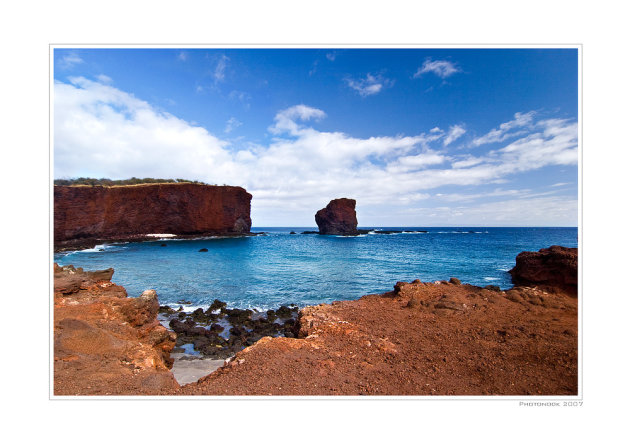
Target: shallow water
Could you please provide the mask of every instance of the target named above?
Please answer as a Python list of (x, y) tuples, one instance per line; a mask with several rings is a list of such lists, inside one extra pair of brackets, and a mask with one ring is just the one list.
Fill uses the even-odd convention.
[[(497, 285), (504, 289), (512, 286), (508, 270), (514, 266), (516, 255), (522, 251), (534, 251), (554, 245), (577, 247), (578, 239), (577, 228), (484, 228), (474, 227), (404, 228), (404, 230), (427, 230), (427, 233), (375, 234), (353, 237), (288, 234), (315, 228), (268, 228), (258, 227), (251, 230), (268, 232), (266, 236), (193, 240), (158, 240), (149, 242), (99, 246), (90, 250), (54, 254), (55, 261), (60, 264), (93, 269), (115, 268), (113, 282), (124, 286), (130, 296), (137, 296), (150, 287), (157, 291), (161, 304), (177, 305), (178, 300), (192, 301), (185, 311), (209, 305), (215, 298), (228, 302), (229, 306), (264, 310), (292, 303), (302, 306), (357, 298), (366, 294), (390, 291), (397, 281), (432, 281), (458, 277), (462, 282), (481, 286)], [(209, 252), (198, 252), (202, 248), (207, 248)], [(397, 229), (383, 226), (383, 230)]]

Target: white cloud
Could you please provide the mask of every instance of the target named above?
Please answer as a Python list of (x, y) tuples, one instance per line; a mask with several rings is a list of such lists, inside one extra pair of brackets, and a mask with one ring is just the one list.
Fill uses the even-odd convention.
[[(340, 132), (328, 132), (315, 129), (315, 122), (327, 117), (323, 110), (301, 104), (279, 111), (268, 131), (274, 136), (264, 145), (243, 142), (237, 147), (198, 126), (178, 118), (110, 85), (78, 77), (64, 83), (57, 82), (54, 87), (54, 177), (83, 176), (121, 178), (135, 177), (188, 178), (213, 183), (243, 186), (254, 195), (251, 214), (256, 224), (297, 225), (313, 225), (313, 213), (333, 198), (345, 196), (357, 199), (361, 211), (373, 215), (373, 222), (363, 219), (364, 224), (376, 223), (381, 214), (404, 224), (413, 219), (419, 224), (418, 214), (428, 223), (447, 219), (430, 218), (427, 213), (406, 213), (413, 206), (434, 201), (427, 192), (441, 187), (474, 186), (502, 182), (516, 174), (547, 166), (577, 164), (577, 124), (569, 120), (551, 119), (529, 122), (527, 134), (483, 156), (451, 155), (437, 149), (451, 133), (436, 129), (409, 136), (402, 135), (359, 138)], [(560, 205), (541, 220), (550, 221), (572, 205), (553, 196), (518, 196), (528, 201), (519, 208), (541, 215), (556, 203)], [(512, 203), (505, 207), (476, 204), (478, 209), (456, 210), (478, 219), (490, 221), (492, 210), (506, 222), (517, 215), (518, 204)], [(469, 195), (484, 194), (466, 189), (466, 193), (451, 190), (438, 198), (446, 202), (470, 202)], [(456, 220), (465, 220), (451, 212), (434, 210), (445, 218), (448, 213)], [(494, 194), (512, 197), (511, 191), (499, 191)], [(233, 130), (235, 121), (227, 123)]]
[(59, 60), (58, 65), (61, 69), (70, 69), (79, 64), (83, 64), (84, 60), (75, 52), (68, 52)]
[(302, 105), (296, 105), (280, 112), (275, 117), (275, 123), (268, 129), (275, 134), (288, 133), (292, 135), (298, 135), (301, 127), (296, 121), (307, 121), (312, 119), (316, 121), (326, 117), (326, 114), (321, 110), (301, 104)]
[(357, 80), (350, 78), (345, 79), (347, 85), (359, 93), (363, 97), (376, 94), (382, 91), (384, 88), (393, 86), (393, 80), (385, 78), (381, 75), (373, 75), (368, 73), (365, 79), (359, 79)]
[(182, 61), (184, 62), (188, 60), (188, 53), (184, 51), (180, 51), (177, 56), (178, 60)]
[(456, 73), (461, 72), (461, 70), (453, 63), (449, 61), (445, 60), (436, 60), (434, 61), (427, 57), (422, 66), (417, 70), (413, 77), (416, 78), (420, 77), (426, 73), (432, 73), (443, 79), (451, 76)]
[(443, 146), (447, 146), (456, 140), (464, 134), (466, 133), (466, 129), (461, 125), (454, 125), (449, 128), (449, 132), (445, 138), (443, 142)]
[(452, 168), (467, 168), (472, 166), (477, 165), (485, 161), (485, 159), (480, 157), (467, 156), (461, 160), (457, 160), (451, 163)]
[(229, 133), (242, 125), (242, 122), (238, 121), (235, 117), (232, 117), (227, 121), (226, 126), (224, 132)]
[[(509, 138), (511, 138), (526, 134), (527, 131), (523, 130), (523, 128), (531, 127), (535, 114), (534, 110), (527, 113), (515, 113), (513, 120), (501, 124), (499, 127), (492, 130), (483, 136), (476, 138), (470, 143), (475, 147), (491, 143), (501, 142)], [(514, 132), (510, 132), (515, 129), (521, 129)]]
[[(158, 111), (149, 104), (111, 86), (80, 78), (72, 78), (70, 84), (56, 83), (54, 88), (55, 174), (60, 177), (92, 176), (118, 178), (131, 177), (205, 177), (214, 183), (222, 183), (233, 178), (230, 174), (235, 166), (226, 149), (227, 143), (210, 134), (203, 128), (194, 126), (170, 114)], [(207, 171), (214, 171), (210, 176)]]
[(337, 54), (334, 50), (333, 52), (329, 53), (326, 54), (326, 58), (330, 61), (332, 62), (333, 61), (336, 59)]
[(109, 76), (102, 74), (96, 76), (97, 80), (101, 83), (105, 84), (109, 84), (113, 83), (113, 80)]
[(225, 74), (229, 60), (231, 60), (227, 56), (221, 55), (218, 60), (214, 70), (213, 75), (215, 82), (221, 82), (225, 80)]

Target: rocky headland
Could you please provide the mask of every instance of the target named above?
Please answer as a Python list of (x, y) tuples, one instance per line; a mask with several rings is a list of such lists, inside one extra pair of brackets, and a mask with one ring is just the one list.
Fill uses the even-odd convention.
[(315, 218), (319, 230), (319, 234), (332, 235), (359, 235), (357, 227), (358, 223), (355, 210), (356, 204), (355, 199), (341, 198), (331, 200), (327, 206), (316, 213)]
[[(260, 318), (244, 310), (232, 311), (216, 300), (213, 307), (188, 314), (168, 313), (174, 332), (168, 332), (156, 319), (159, 308), (152, 292), (139, 298), (127, 298), (123, 288), (110, 283), (111, 269), (92, 274), (67, 267), (55, 271), (55, 394), (87, 394), (252, 395), (576, 395), (578, 378), (577, 297), (564, 283), (577, 280), (577, 250), (553, 247), (534, 253), (522, 264), (521, 275), (527, 275), (528, 266), (538, 266), (542, 260), (555, 264), (556, 279), (543, 285), (525, 284), (503, 291), (496, 287), (482, 288), (462, 283), (456, 278), (435, 282), (398, 282), (390, 293), (365, 296), (359, 299), (303, 308), (293, 322), (280, 322), (276, 328), (268, 325), (280, 309)], [(220, 368), (196, 382), (180, 386), (169, 375), (169, 353), (175, 344), (192, 343), (195, 348), (220, 357), (227, 355), (210, 350), (229, 345), (230, 339), (239, 350)], [(220, 319), (234, 319), (234, 335), (222, 344), (214, 344), (207, 338), (218, 336)], [(291, 316), (291, 309), (286, 307), (282, 316)]]
[(55, 252), (67, 249), (90, 248), (99, 243), (119, 241), (136, 241), (152, 239), (146, 235), (165, 233), (179, 237), (192, 237), (218, 235), (236, 235), (249, 234), (251, 227), (250, 209), (252, 196), (241, 187), (217, 186), (189, 183), (162, 183), (119, 186), (54, 186), (54, 242)]

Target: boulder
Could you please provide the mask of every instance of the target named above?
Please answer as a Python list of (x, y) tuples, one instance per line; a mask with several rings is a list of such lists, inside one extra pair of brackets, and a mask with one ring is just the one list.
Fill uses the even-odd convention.
[(334, 235), (358, 235), (357, 225), (358, 225), (355, 208), (357, 202), (353, 199), (341, 198), (332, 200), (327, 206), (316, 213), (315, 219), (319, 229), (319, 234)]
[(512, 282), (516, 285), (534, 285), (556, 287), (569, 291), (574, 294), (577, 294), (578, 273), (578, 249), (559, 246), (552, 246), (549, 248), (542, 249), (537, 252), (520, 252), (516, 258), (516, 266), (509, 271), (512, 277)]

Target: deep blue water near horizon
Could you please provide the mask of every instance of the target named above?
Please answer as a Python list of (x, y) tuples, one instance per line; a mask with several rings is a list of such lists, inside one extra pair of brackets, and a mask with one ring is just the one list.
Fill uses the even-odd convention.
[[(390, 291), (397, 281), (434, 281), (458, 277), (462, 282), (482, 286), (493, 284), (505, 289), (512, 286), (508, 270), (514, 266), (516, 255), (522, 251), (534, 251), (554, 245), (578, 247), (578, 228), (538, 227), (514, 228), (446, 227), (382, 227), (383, 230), (427, 230), (428, 233), (370, 234), (353, 237), (289, 234), (293, 231), (317, 230), (311, 227), (253, 227), (252, 232), (266, 231), (266, 236), (188, 240), (159, 240), (148, 242), (105, 245), (83, 251), (56, 253), (53, 260), (61, 265), (72, 265), (89, 270), (113, 267), (115, 271), (112, 281), (125, 287), (129, 295), (134, 297), (151, 288), (156, 290), (161, 304), (177, 305), (178, 300), (190, 300), (193, 307), (209, 305), (215, 298), (227, 302), (229, 306), (264, 310), (293, 302), (301, 307), (340, 300), (356, 299), (362, 295)], [(207, 248), (208, 252), (198, 252), (202, 248)]]

